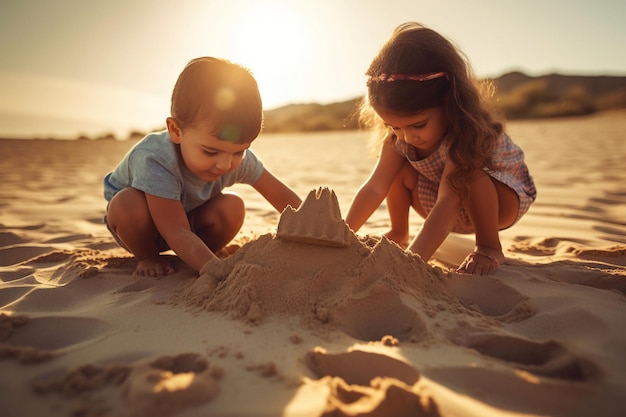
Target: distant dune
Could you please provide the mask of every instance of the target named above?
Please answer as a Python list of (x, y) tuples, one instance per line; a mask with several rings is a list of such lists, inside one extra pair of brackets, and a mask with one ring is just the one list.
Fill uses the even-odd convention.
[(606, 110), (626, 108), (626, 77), (618, 76), (575, 76), (552, 74), (536, 77), (531, 77), (519, 72), (512, 72), (504, 75), (494, 80), (500, 107), (508, 119), (519, 119), (572, 116), (584, 115)]
[[(613, 109), (626, 109), (626, 76), (577, 76), (553, 74), (536, 77), (528, 76), (520, 72), (511, 72), (491, 80), (496, 88), (497, 105), (507, 119), (521, 119), (578, 116)], [(325, 105), (315, 104), (292, 104), (265, 112), (265, 132), (305, 131), (317, 131), (359, 128), (356, 113), (357, 107), (360, 97), (343, 102)]]

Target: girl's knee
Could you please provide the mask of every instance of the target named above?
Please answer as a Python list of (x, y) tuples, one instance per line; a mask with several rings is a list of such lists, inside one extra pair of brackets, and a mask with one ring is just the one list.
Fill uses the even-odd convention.
[(418, 174), (411, 164), (405, 161), (403, 165), (396, 175), (393, 181), (396, 185), (400, 185), (404, 188), (411, 190), (417, 185)]
[(520, 201), (518, 195), (513, 189), (502, 183), (498, 183), (496, 186), (498, 196), (500, 227), (503, 228), (507, 228), (513, 225), (517, 220), (519, 216)]

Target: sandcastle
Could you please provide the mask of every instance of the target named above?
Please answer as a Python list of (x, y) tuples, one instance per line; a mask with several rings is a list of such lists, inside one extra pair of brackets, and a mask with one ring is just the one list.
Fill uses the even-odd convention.
[(198, 279), (191, 282), (181, 292), (177, 300), (210, 311), (221, 311), (251, 324), (258, 324), (268, 315), (282, 315), (299, 316), (306, 327), (337, 329), (360, 340), (379, 340), (388, 334), (401, 341), (425, 342), (441, 335), (441, 327), (456, 326), (450, 316), (466, 310), (446, 288), (444, 272), (427, 264), (417, 255), (407, 252), (388, 239), (365, 236), (357, 237), (342, 219), (335, 193), (326, 187), (311, 191), (298, 209), (288, 208), (281, 215), (276, 234), (266, 234), (244, 245), (233, 254), (222, 260), (209, 262), (202, 270)]
[[(285, 240), (323, 246), (346, 247), (353, 243), (356, 237), (342, 218), (337, 198), (335, 192), (328, 188), (324, 187), (317, 190), (312, 190), (298, 209), (287, 207), (281, 215), (277, 229), (277, 237)], [(315, 222), (310, 220), (323, 218), (324, 222)]]

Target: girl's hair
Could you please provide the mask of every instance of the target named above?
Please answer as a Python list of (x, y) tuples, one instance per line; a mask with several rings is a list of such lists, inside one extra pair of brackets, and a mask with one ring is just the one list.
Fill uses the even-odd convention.
[[(467, 59), (463, 53), (448, 40), (436, 32), (418, 23), (410, 22), (398, 26), (373, 60), (366, 74), (369, 78), (368, 93), (361, 106), (361, 121), (365, 126), (382, 128), (381, 119), (375, 114), (372, 105), (400, 115), (410, 115), (429, 107), (443, 106), (448, 122), (448, 133), (450, 137), (449, 156), (457, 167), (457, 171), (450, 179), (450, 184), (456, 192), (466, 193), (469, 178), (475, 171), (487, 167), (493, 170), (492, 153), (498, 138), (504, 130), (502, 124), (495, 120), (489, 101), (494, 92), (490, 85), (482, 85), (477, 82)], [(389, 79), (393, 74), (401, 76)]]
[(222, 59), (210, 57), (201, 57), (190, 61), (179, 76), (173, 90), (171, 102), (171, 115), (183, 129), (202, 119), (209, 120), (214, 130), (213, 134), (220, 139), (239, 144), (251, 142), (258, 136), (262, 128), (263, 117), (262, 108), (262, 102), (256, 81), (249, 70), (241, 66)]

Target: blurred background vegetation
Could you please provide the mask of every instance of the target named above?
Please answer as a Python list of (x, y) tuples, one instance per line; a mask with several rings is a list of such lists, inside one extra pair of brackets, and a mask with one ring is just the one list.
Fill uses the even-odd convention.
[[(574, 76), (554, 74), (536, 77), (531, 77), (519, 72), (512, 72), (495, 79), (483, 80), (492, 83), (495, 88), (495, 105), (507, 120), (520, 119), (566, 117), (589, 115), (596, 112), (618, 109), (626, 109), (626, 77), (616, 76)], [(264, 132), (320, 131), (358, 128), (357, 108), (361, 98), (357, 98), (347, 101), (325, 105), (317, 104), (292, 104), (265, 112)]]

